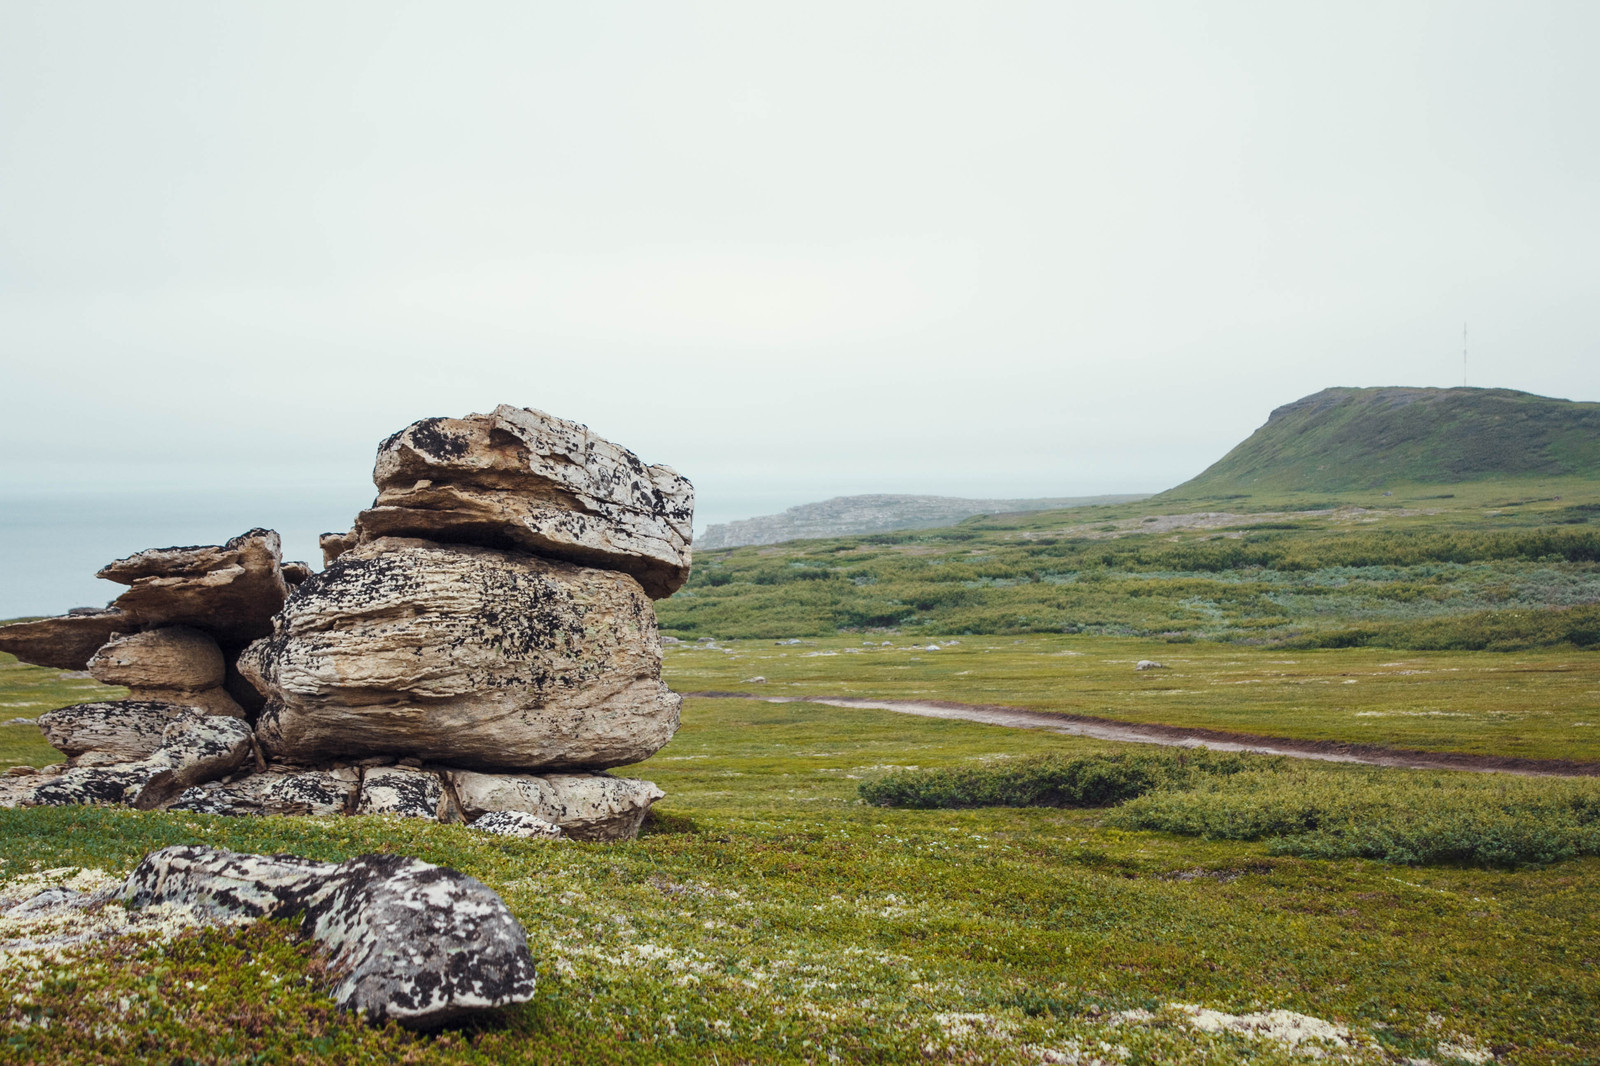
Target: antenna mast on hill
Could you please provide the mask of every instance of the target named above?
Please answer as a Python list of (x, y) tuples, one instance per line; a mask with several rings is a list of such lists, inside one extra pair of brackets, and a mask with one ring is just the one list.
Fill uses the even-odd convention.
[(1463, 327), (1463, 347), (1462, 351), (1463, 365), (1463, 387), (1467, 387), (1467, 325), (1464, 320)]

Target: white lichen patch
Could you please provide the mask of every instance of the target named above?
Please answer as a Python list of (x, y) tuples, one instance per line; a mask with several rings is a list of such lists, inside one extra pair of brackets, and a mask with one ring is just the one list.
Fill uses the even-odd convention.
[(123, 880), (98, 869), (59, 868), (21, 875), (0, 883), (0, 972), (32, 974), (67, 961), (80, 948), (115, 937), (165, 941), (200, 925), (241, 924), (249, 919), (221, 922), (185, 906), (164, 904), (128, 911), (116, 897)]

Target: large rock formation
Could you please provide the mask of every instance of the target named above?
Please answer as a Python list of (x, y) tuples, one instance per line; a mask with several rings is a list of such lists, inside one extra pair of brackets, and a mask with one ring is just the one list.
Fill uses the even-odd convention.
[(28, 661), (75, 669), (130, 690), (130, 699), (67, 707), (39, 718), (48, 740), (70, 756), (69, 765), (0, 779), (0, 805), (100, 802), (228, 815), (381, 815), (461, 822), (519, 838), (631, 839), (661, 792), (653, 784), (594, 772), (648, 758), (673, 737), (681, 700), (660, 681), (661, 649), (651, 597), (669, 595), (687, 577), (693, 495), (689, 482), (576, 425), (532, 410), (501, 406), (493, 414), (419, 421), (381, 444), (375, 475), (381, 494), (349, 534), (324, 537), (325, 571), (282, 561), (277, 533), (256, 528), (221, 545), (147, 550), (105, 566), (99, 576), (130, 586), (109, 608), (0, 629), (0, 645)]
[(360, 542), (392, 535), (517, 549), (631, 574), (652, 598), (664, 598), (679, 589), (689, 574), (693, 508), (693, 485), (667, 466), (646, 466), (635, 454), (594, 434), (584, 426), (531, 409), (502, 405), (487, 415), (423, 419), (389, 438), (380, 447), (373, 478), (381, 492), (372, 507), (358, 515), (355, 532)]
[(274, 636), (251, 645), (240, 658), (240, 669), (269, 699), (257, 727), (266, 749), (276, 759), (303, 764), (340, 756), (395, 754), (469, 767), (521, 769), (552, 767), (602, 768), (642, 760), (663, 746), (676, 731), (680, 701), (660, 680), (660, 645), (653, 608), (632, 577), (512, 552), (379, 540), (341, 556), (325, 572), (301, 586), (278, 617)]
[(128, 905), (178, 904), (222, 918), (298, 918), (300, 934), (323, 944), (331, 956), (331, 971), (342, 975), (332, 995), (342, 1009), (365, 1011), (372, 1020), (392, 1019), (412, 1029), (430, 1029), (461, 1019), (466, 1014), (528, 1001), (535, 990), (535, 970), (522, 929), (498, 895), (477, 880), (456, 871), (397, 855), (365, 855), (336, 865), (285, 855), (266, 857), (195, 846), (174, 846), (149, 854), (131, 874), (120, 893)]

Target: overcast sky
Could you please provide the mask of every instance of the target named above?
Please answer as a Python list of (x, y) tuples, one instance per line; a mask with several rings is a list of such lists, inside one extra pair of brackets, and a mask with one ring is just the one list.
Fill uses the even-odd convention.
[(1470, 383), (1599, 400), (1600, 4), (1518, 2), (1140, 3), (402, 3), (0, 2), (0, 491), (351, 485), (364, 497), (376, 441), (416, 418), (524, 404), (578, 420), (698, 484), (702, 525), (840, 493), (893, 490), (993, 497), (1158, 490), (1195, 474), (1287, 401), (1330, 385), (1459, 385), (1462, 320), (1470, 323)]

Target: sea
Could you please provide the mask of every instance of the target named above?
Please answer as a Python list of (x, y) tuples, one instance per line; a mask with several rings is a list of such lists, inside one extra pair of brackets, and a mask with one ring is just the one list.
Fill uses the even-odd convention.
[(355, 513), (370, 504), (375, 491), (368, 485), (354, 490), (326, 488), (274, 488), (207, 491), (42, 492), (0, 493), (0, 620), (61, 613), (73, 607), (105, 605), (125, 588), (93, 576), (108, 563), (146, 548), (219, 543), (257, 526), (275, 529), (282, 538), (285, 559), (302, 559), (321, 569), (319, 533), (347, 530)]
[[(280, 533), (285, 560), (304, 560), (317, 570), (323, 565), (317, 537), (323, 532), (348, 530), (356, 513), (371, 504), (375, 489), (358, 483), (348, 488), (268, 486), (219, 490), (53, 491), (0, 490), (0, 620), (59, 614), (75, 607), (101, 607), (122, 592), (124, 587), (93, 576), (105, 564), (147, 548), (220, 543), (252, 528), (265, 526)], [(703, 532), (706, 522), (721, 522), (782, 509), (807, 498), (802, 490), (780, 493), (728, 494), (704, 501), (697, 509), (697, 532)]]

